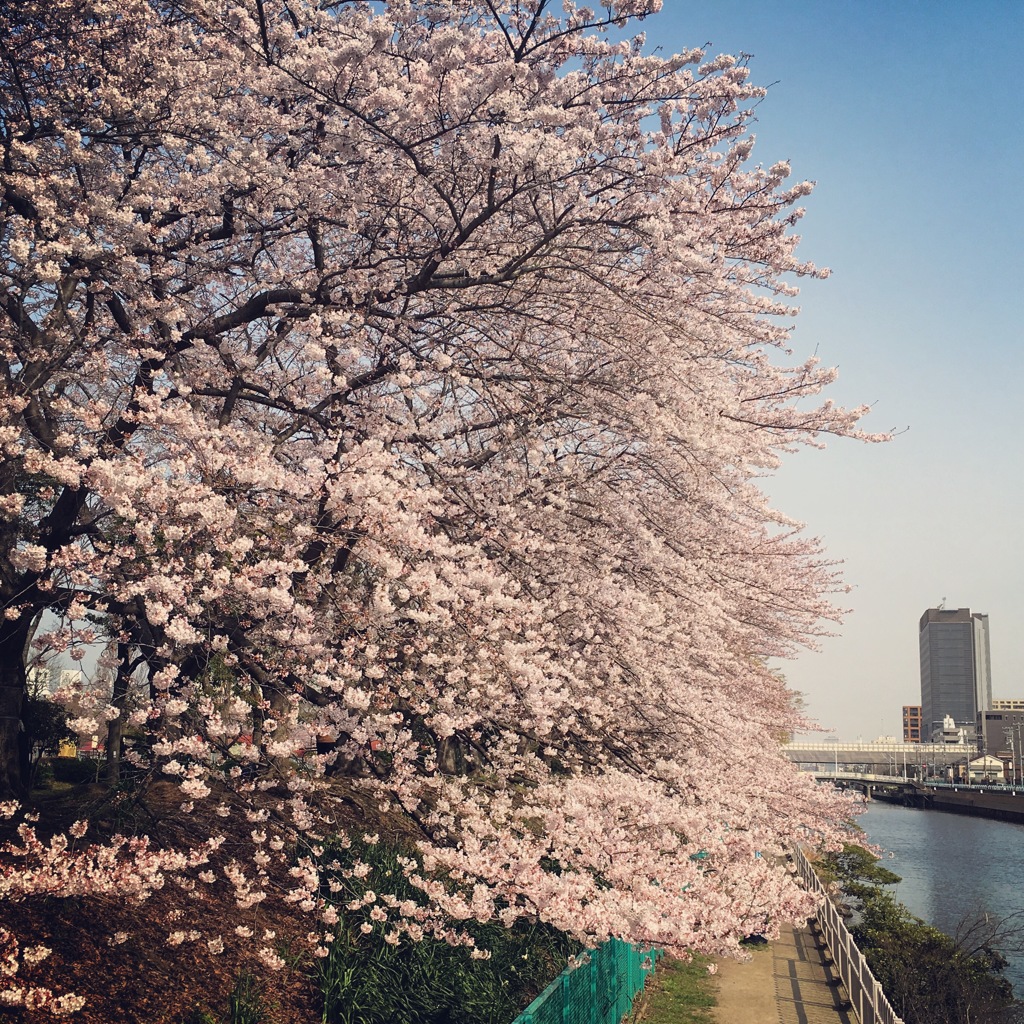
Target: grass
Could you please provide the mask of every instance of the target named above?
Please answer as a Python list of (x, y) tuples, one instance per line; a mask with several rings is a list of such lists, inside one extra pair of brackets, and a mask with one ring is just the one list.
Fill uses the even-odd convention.
[(254, 977), (244, 970), (238, 977), (228, 1002), (228, 1013), (226, 1017), (206, 1011), (198, 1009), (186, 1019), (186, 1024), (268, 1024), (267, 1007)]
[(710, 1009), (716, 1002), (713, 994), (714, 984), (707, 970), (708, 958), (695, 955), (690, 963), (667, 957), (660, 962), (631, 1018), (632, 1024), (710, 1024), (714, 1019)]

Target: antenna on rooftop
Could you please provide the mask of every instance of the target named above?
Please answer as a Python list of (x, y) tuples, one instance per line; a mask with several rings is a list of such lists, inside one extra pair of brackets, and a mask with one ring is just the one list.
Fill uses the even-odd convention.
[(945, 610), (946, 598), (947, 597), (943, 596), (938, 606), (938, 610)]

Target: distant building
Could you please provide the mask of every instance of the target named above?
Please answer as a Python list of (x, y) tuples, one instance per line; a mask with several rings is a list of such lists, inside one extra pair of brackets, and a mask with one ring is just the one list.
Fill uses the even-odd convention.
[(962, 745), (968, 743), (968, 732), (966, 728), (957, 724), (951, 715), (946, 715), (943, 720), (942, 728), (933, 732), (932, 741), (947, 744), (957, 744)]
[(996, 710), (979, 712), (977, 723), (977, 738), (979, 750), (984, 753), (998, 756), (1005, 755), (1007, 759), (1012, 758), (1016, 764), (1020, 765), (1024, 751), (1024, 707), (1019, 710)]
[(922, 742), (921, 731), (921, 705), (916, 706), (903, 706), (903, 742), (918, 743)]
[(30, 692), (47, 697), (51, 695), (57, 687), (57, 681), (51, 668), (44, 664), (36, 664), (29, 668), (26, 674), (26, 680)]
[(957, 727), (964, 730), (969, 741), (976, 736), (978, 715), (991, 709), (991, 673), (988, 616), (965, 609), (926, 609), (919, 622), (919, 638), (921, 685), (921, 720), (922, 739), (941, 738), (946, 715), (952, 717)]
[(979, 750), (985, 753), (1000, 756), (1012, 763), (1015, 777), (1019, 778), (1024, 768), (1024, 699), (994, 698), (991, 703), (991, 711), (978, 712), (978, 740)]
[(1024, 699), (1004, 699), (994, 698), (991, 703), (991, 710), (994, 711), (1020, 712), (1024, 712)]
[(59, 674), (57, 680), (57, 688), (64, 690), (72, 690), (83, 689), (85, 681), (83, 674), (80, 669), (69, 669), (65, 668), (59, 670)]
[(985, 755), (971, 761), (969, 765), (969, 782), (974, 783), (984, 783), (1003, 782), (1005, 769), (1004, 762), (995, 756)]

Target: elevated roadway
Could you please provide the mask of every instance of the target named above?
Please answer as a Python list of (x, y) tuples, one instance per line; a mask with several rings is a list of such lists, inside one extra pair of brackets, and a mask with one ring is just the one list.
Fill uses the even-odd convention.
[(979, 755), (974, 744), (878, 742), (862, 743), (815, 741), (784, 744), (782, 750), (793, 761), (808, 769), (827, 771), (831, 769), (833, 774), (845, 771), (903, 777), (924, 777), (958, 765), (962, 766)]

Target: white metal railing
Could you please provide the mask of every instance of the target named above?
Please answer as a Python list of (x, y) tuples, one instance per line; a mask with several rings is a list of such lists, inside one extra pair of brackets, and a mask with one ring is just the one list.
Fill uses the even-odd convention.
[(794, 848), (793, 855), (796, 866), (808, 890), (818, 896), (820, 901), (816, 917), (825, 943), (861, 1024), (905, 1024), (892, 1008), (879, 983), (873, 975), (862, 953), (856, 945), (834, 903), (829, 897), (802, 850)]
[(899, 785), (908, 781), (903, 776), (881, 775), (827, 770), (810, 772), (816, 777), (822, 779), (828, 779), (873, 782), (894, 785)]
[(863, 742), (824, 742), (802, 741), (782, 744), (782, 751), (828, 751), (830, 755), (835, 751), (904, 753), (922, 755), (946, 753), (952, 756), (958, 754), (962, 758), (967, 754), (976, 754), (978, 749), (975, 743), (954, 744), (936, 743), (912, 743), (879, 741)]

